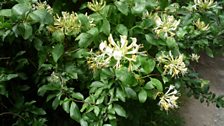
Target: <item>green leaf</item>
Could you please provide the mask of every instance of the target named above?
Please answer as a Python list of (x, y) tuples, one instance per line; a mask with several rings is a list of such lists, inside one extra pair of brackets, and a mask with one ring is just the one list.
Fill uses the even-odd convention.
[(146, 40), (149, 44), (157, 46), (162, 46), (160, 45), (165, 46), (167, 45), (166, 42), (165, 42), (160, 39), (156, 39), (152, 36), (155, 36), (151, 34), (146, 34), (145, 36)]
[(128, 97), (130, 98), (134, 98), (134, 100), (137, 96), (137, 94), (132, 88), (126, 87), (125, 87), (125, 91)]
[(101, 27), (100, 31), (106, 34), (107, 35), (111, 34), (110, 33), (110, 28), (111, 30), (110, 25), (110, 24), (108, 20), (106, 18), (105, 20), (104, 18), (103, 23)]
[(155, 87), (158, 91), (162, 92), (163, 90), (163, 85), (162, 84), (158, 79), (154, 78), (149, 78), (152, 79), (148, 82), (147, 83), (144, 87), (146, 89), (153, 89)]
[(132, 13), (135, 14), (139, 14), (143, 13), (144, 9), (145, 11), (145, 5), (146, 7), (145, 2), (144, 0), (140, 0), (142, 1), (135, 2), (135, 5), (132, 9)]
[(128, 33), (128, 30), (126, 26), (122, 24), (118, 24), (116, 27), (117, 32), (121, 34), (122, 35), (126, 35), (127, 37)]
[(206, 53), (209, 57), (214, 58), (214, 55), (212, 49), (211, 49), (208, 47), (206, 47)]
[(114, 126), (110, 124), (109, 124), (105, 124), (102, 126)]
[(146, 74), (147, 74), (151, 73), (154, 69), (156, 64), (154, 60), (147, 57), (138, 56), (137, 59), (137, 64), (140, 63), (141, 64), (140, 71)]
[(8, 89), (7, 91), (5, 83), (0, 83), (0, 95), (2, 95), (8, 97)]
[(27, 23), (23, 23), (21, 26), (22, 31), (21, 32), (22, 35), (25, 40), (30, 38), (32, 36), (32, 32), (33, 30), (31, 25)]
[(0, 12), (0, 16), (9, 17), (13, 16), (12, 15), (12, 10), (10, 9), (1, 9)]
[(114, 109), (117, 114), (118, 115), (123, 117), (127, 117), (126, 111), (123, 109), (123, 107), (117, 104), (114, 104)]
[(138, 97), (140, 102), (143, 103), (147, 100), (147, 92), (143, 89), (139, 92)]
[(160, 1), (160, 5), (161, 9), (164, 9), (168, 6), (169, 2), (168, 0), (160, 0), (159, 3)]
[(27, 5), (23, 4), (17, 4), (13, 6), (12, 9), (12, 15), (19, 16), (24, 15), (28, 10), (29, 12), (29, 7), (28, 9)]
[(64, 46), (62, 44), (58, 44), (54, 46), (52, 52), (51, 51), (54, 62), (57, 62), (59, 58), (63, 55), (64, 51)]
[(72, 57), (77, 58), (83, 58), (89, 55), (89, 53), (87, 49), (79, 49), (77, 52), (73, 53), (72, 52)]
[(52, 24), (54, 20), (52, 15), (45, 10), (37, 10), (33, 11), (33, 12), (29, 14), (29, 17), (35, 22), (40, 22), (42, 24)]
[(60, 103), (60, 98), (58, 97), (56, 97), (52, 103), (52, 107), (55, 111), (56, 110)]
[(116, 1), (115, 4), (119, 11), (123, 14), (127, 16), (129, 11), (128, 3), (126, 2)]
[(152, 35), (145, 34), (145, 39), (146, 37), (147, 42), (153, 45), (158, 45), (158, 44), (154, 39), (152, 36)]
[(65, 36), (63, 32), (59, 30), (58, 30), (54, 32), (53, 31), (52, 37), (55, 41), (59, 42), (63, 42), (65, 37)]
[(98, 116), (100, 112), (100, 108), (98, 106), (94, 106), (94, 112), (96, 116)]
[(14, 33), (17, 35), (21, 35), (25, 40), (28, 39), (32, 36), (32, 32), (33, 30), (31, 25), (25, 22), (26, 23), (22, 23), (17, 25), (13, 28)]
[(19, 77), (18, 76), (18, 74), (1, 74), (0, 77), (0, 82), (7, 81), (11, 80), (11, 79)]
[(105, 86), (103, 85), (105, 84), (99, 81), (95, 81), (90, 85), (91, 89), (93, 87), (97, 88)]
[(65, 111), (67, 113), (71, 112), (70, 111), (70, 100), (67, 99), (69, 98), (66, 98), (63, 103), (62, 106), (62, 107)]
[(87, 16), (83, 14), (78, 14), (78, 18), (81, 23), (84, 27), (84, 29), (86, 29), (90, 27), (90, 25), (89, 20)]
[(116, 93), (116, 97), (120, 99), (121, 101), (125, 102), (126, 101), (125, 97), (126, 97), (125, 93), (121, 88), (117, 88)]
[(81, 115), (78, 107), (75, 102), (72, 102), (70, 108), (70, 117), (74, 120), (78, 122), (80, 121), (81, 117)]
[(41, 86), (38, 90), (38, 94), (41, 96), (43, 96), (47, 91), (51, 91), (60, 90), (61, 86), (60, 88), (60, 85), (54, 84), (49, 84)]
[(168, 37), (166, 43), (169, 48), (173, 48), (178, 46), (175, 39), (173, 37), (169, 37), (169, 39)]
[(79, 47), (83, 48), (87, 48), (92, 42), (93, 41), (92, 36), (91, 34), (86, 33), (82, 33), (75, 39), (80, 41), (79, 42), (79, 44), (78, 42)]
[(119, 69), (116, 69), (115, 74), (118, 80), (119, 79), (122, 83), (122, 84), (127, 85), (135, 85), (137, 81), (136, 80), (132, 73), (130, 73), (126, 67), (123, 67)]
[(32, 110), (30, 110), (30, 112), (36, 115), (45, 115), (47, 113), (41, 108), (35, 108)]
[(93, 37), (97, 37), (99, 33), (98, 29), (95, 27), (93, 28), (92, 28), (88, 31), (86, 32), (92, 35)]
[(97, 105), (101, 104), (102, 103), (103, 103), (105, 97), (103, 96), (102, 96), (98, 98), (96, 102)]
[(80, 125), (83, 126), (88, 126), (87, 120), (86, 122), (84, 119), (81, 119), (80, 121)]
[(82, 94), (78, 92), (74, 93), (72, 93), (72, 97), (79, 100), (84, 100), (84, 96)]

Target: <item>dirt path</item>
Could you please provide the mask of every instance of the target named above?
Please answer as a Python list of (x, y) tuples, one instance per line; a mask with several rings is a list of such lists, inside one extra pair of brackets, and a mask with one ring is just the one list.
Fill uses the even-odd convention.
[[(183, 106), (180, 110), (181, 115), (184, 119), (185, 121), (185, 125), (183, 126), (224, 126), (224, 109), (219, 109), (214, 106), (215, 105), (210, 105), (209, 107), (205, 104), (201, 104), (199, 101), (192, 98), (188, 98), (185, 102)], [(200, 68), (199, 66), (198, 71), (202, 76), (204, 78), (210, 80), (211, 84), (211, 91), (216, 92), (218, 93), (216, 94), (224, 94), (224, 57), (220, 57), (213, 59), (203, 56), (201, 59)]]

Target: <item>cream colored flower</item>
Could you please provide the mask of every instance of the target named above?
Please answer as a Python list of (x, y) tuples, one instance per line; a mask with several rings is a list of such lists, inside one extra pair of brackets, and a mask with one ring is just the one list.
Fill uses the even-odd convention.
[(87, 5), (88, 8), (95, 12), (97, 12), (103, 9), (106, 5), (106, 1), (104, 0), (99, 0), (99, 3), (98, 0), (92, 0), (92, 2), (88, 2)]
[(110, 57), (106, 57), (106, 54), (100, 54), (100, 52), (97, 52), (96, 54), (92, 52), (92, 53), (91, 57), (88, 58), (87, 63), (91, 69), (95, 70), (99, 68), (108, 67), (109, 63), (110, 63)]
[(74, 35), (74, 36), (78, 34), (81, 30), (81, 23), (78, 18), (77, 14), (73, 12), (71, 14), (67, 12), (62, 12), (62, 16), (60, 16), (56, 15), (55, 19), (54, 24), (53, 26), (48, 27), (49, 30), (53, 32), (58, 30), (62, 31), (65, 35)]
[(60, 78), (54, 71), (53, 73), (52, 71), (51, 76), (48, 77), (47, 80), (52, 83), (56, 83), (60, 82)]
[(160, 100), (158, 104), (161, 108), (163, 110), (169, 111), (167, 110), (172, 109), (178, 108), (177, 102), (176, 102), (179, 97), (176, 95), (178, 95), (178, 91), (174, 88), (176, 87), (172, 85), (171, 84), (168, 90), (165, 94), (160, 97)]
[(165, 38), (172, 36), (176, 35), (175, 34), (175, 31), (180, 23), (180, 20), (176, 20), (174, 17), (169, 15), (163, 14), (163, 16), (162, 14), (160, 18), (158, 15), (155, 15), (154, 20), (156, 24), (156, 28), (155, 26), (154, 31), (155, 31), (157, 35), (159, 35), (163, 34)]
[(210, 28), (208, 23), (206, 26), (205, 22), (201, 21), (200, 22), (200, 18), (195, 22), (194, 23), (194, 24), (199, 30), (204, 31), (210, 30), (208, 29)]
[(143, 55), (146, 53), (144, 52), (139, 52), (139, 49), (142, 48), (142, 45), (138, 45), (137, 43), (137, 39), (135, 38), (131, 38), (132, 42), (128, 46), (128, 43), (127, 36), (123, 35), (124, 36), (120, 36), (120, 41), (116, 42), (114, 40), (111, 34), (110, 34), (108, 38), (108, 41), (104, 41), (100, 43), (99, 47), (100, 51), (100, 54), (93, 54), (96, 55), (92, 57), (91, 60), (92, 64), (94, 61), (95, 66), (100, 68), (101, 67), (107, 67), (112, 59), (114, 59), (116, 62), (115, 68), (119, 68), (121, 65), (121, 61), (135, 62), (136, 60), (136, 55)]
[(177, 57), (174, 57), (171, 52), (172, 51), (169, 51), (169, 55), (165, 55), (163, 51), (162, 54), (155, 59), (159, 62), (159, 65), (162, 64), (164, 69), (163, 75), (164, 74), (168, 74), (172, 76), (173, 77), (178, 77), (179, 74), (183, 75), (187, 73), (187, 68), (183, 60), (184, 56), (185, 55), (181, 54)]
[(33, 7), (33, 9), (37, 10), (41, 10), (45, 9), (46, 10), (51, 14), (53, 13), (53, 8), (51, 8), (51, 6), (46, 3), (48, 2), (45, 1), (43, 2), (38, 2), (32, 5)]
[(196, 10), (199, 9), (204, 9), (204, 10), (216, 7), (217, 6), (217, 2), (214, 2), (214, 0), (194, 0), (195, 6), (194, 6)]
[(191, 55), (191, 60), (194, 61), (198, 62), (198, 61), (200, 57), (200, 56), (194, 53)]

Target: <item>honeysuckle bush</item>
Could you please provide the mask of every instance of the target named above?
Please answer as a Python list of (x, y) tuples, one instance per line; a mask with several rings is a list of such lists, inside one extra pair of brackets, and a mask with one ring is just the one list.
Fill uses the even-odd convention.
[(180, 125), (179, 118), (172, 113), (181, 106), (179, 100), (183, 92), (198, 99), (202, 102), (213, 103), (218, 107), (224, 107), (224, 101), (223, 96), (218, 96), (213, 92), (209, 91), (209, 82), (201, 78), (193, 66), (199, 62), (201, 53), (205, 53), (211, 57), (222, 54), (224, 44), (223, 39), (224, 19), (223, 0), (216, 1), (212, 0), (97, 0), (88, 1), (70, 0), (65, 1), (57, 0), (40, 1), (36, 0), (0, 0), (0, 34), (1, 38), (0, 49), (0, 111), (1, 125), (31, 125), (35, 126), (56, 125), (106, 126), (139, 125), (168, 126)]

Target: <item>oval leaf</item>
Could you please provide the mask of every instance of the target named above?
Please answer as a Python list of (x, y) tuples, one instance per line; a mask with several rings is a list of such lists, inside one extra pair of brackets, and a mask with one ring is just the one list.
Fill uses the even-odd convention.
[(56, 62), (57, 62), (59, 58), (63, 55), (64, 51), (64, 46), (61, 44), (57, 44), (53, 49), (51, 53), (52, 53), (53, 60)]
[(79, 122), (81, 118), (80, 110), (79, 109), (75, 102), (72, 102), (70, 108), (70, 117), (76, 121)]
[(123, 109), (123, 107), (117, 104), (115, 104), (114, 107), (114, 109), (117, 114), (118, 115), (123, 117), (127, 117), (126, 111)]
[(143, 103), (147, 100), (147, 92), (143, 89), (139, 92), (138, 97), (140, 102)]

